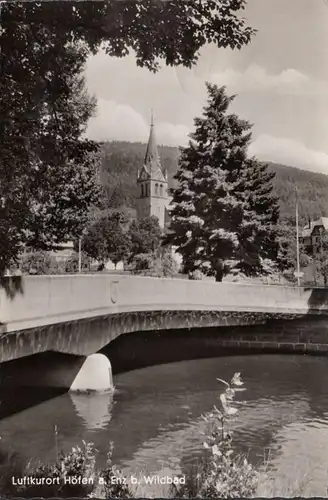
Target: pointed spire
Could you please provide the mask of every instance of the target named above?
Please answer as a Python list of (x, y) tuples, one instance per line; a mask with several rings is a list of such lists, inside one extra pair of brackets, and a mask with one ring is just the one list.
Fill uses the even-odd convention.
[(150, 133), (146, 153), (144, 163), (152, 179), (163, 181), (165, 181), (165, 176), (161, 167), (159, 154), (158, 152), (156, 140), (154, 123), (153, 110), (151, 110), (151, 116)]

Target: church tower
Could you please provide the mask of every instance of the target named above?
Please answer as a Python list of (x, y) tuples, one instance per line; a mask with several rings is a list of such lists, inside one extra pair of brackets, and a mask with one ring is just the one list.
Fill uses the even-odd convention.
[(160, 227), (164, 228), (167, 216), (167, 209), (169, 202), (168, 190), (167, 173), (162, 168), (156, 142), (153, 117), (152, 115), (151, 120), (150, 133), (143, 167), (138, 171), (137, 180), (138, 189), (137, 206), (137, 215), (138, 219), (150, 216), (155, 216), (158, 218)]

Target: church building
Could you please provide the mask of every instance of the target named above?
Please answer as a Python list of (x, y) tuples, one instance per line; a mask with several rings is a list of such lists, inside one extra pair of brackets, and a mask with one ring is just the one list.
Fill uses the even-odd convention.
[(138, 171), (137, 178), (138, 191), (137, 204), (137, 218), (139, 219), (154, 215), (158, 218), (160, 227), (164, 228), (169, 221), (168, 207), (170, 202), (170, 198), (168, 192), (168, 183), (167, 172), (162, 168), (156, 141), (153, 116), (151, 118), (150, 133), (146, 152), (143, 167)]

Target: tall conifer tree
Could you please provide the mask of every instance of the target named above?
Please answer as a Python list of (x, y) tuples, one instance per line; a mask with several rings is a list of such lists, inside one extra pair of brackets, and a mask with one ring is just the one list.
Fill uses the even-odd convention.
[(195, 131), (192, 135), (188, 147), (182, 149), (177, 175), (178, 187), (173, 192), (170, 229), (166, 241), (176, 246), (178, 252), (182, 255), (186, 271), (201, 270), (204, 274), (215, 277), (216, 281), (220, 281), (234, 267), (249, 275), (257, 274), (262, 271), (265, 259), (275, 260), (277, 250), (275, 234), (275, 226), (279, 215), (277, 199), (272, 195), (272, 182), (273, 174), (269, 173), (266, 166), (261, 164), (254, 158), (249, 158), (247, 150), (251, 140), (251, 124), (234, 114), (228, 114), (228, 109), (235, 96), (227, 96), (225, 87), (219, 88), (215, 85), (207, 84), (208, 101), (203, 110), (203, 117), (195, 119)]

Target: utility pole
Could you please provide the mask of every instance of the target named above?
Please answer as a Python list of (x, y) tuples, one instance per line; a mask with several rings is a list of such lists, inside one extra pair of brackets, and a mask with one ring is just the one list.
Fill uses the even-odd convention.
[(299, 286), (300, 288), (300, 279), (301, 275), (300, 270), (300, 257), (299, 238), (299, 224), (298, 195), (298, 191), (296, 186), (295, 185), (296, 197), (296, 205), (295, 209), (296, 221), (296, 239), (297, 259), (297, 274), (296, 272), (298, 288)]
[(321, 283), (321, 278), (323, 278), (324, 282), (324, 286), (326, 286), (324, 273), (323, 272), (323, 247), (322, 236), (323, 228), (321, 227), (319, 227), (320, 241), (320, 257), (319, 261), (320, 277), (320, 285)]
[(81, 273), (82, 269), (82, 235), (79, 239), (78, 256), (78, 272)]

